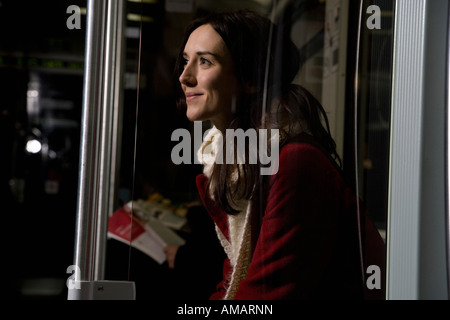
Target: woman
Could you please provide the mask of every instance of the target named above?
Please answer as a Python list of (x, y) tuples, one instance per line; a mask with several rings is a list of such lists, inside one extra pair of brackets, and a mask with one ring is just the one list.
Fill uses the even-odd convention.
[[(326, 114), (319, 102), (303, 87), (292, 84), (300, 64), (297, 48), (289, 39), (283, 39), (276, 26), (267, 19), (250, 11), (239, 11), (227, 13), (214, 13), (193, 21), (187, 28), (175, 68), (180, 83), (179, 106), (185, 108), (188, 119), (192, 121), (210, 121), (212, 125), (198, 151), (198, 158), (203, 164), (203, 173), (197, 177), (197, 186), (204, 205), (215, 223), (217, 235), (227, 255), (223, 270), (223, 277), (211, 299), (311, 299), (327, 298), (362, 299), (371, 294), (376, 298), (383, 298), (383, 289), (367, 290), (365, 274), (366, 266), (373, 265), (384, 268), (384, 244), (371, 223), (364, 215), (357, 216), (357, 200), (342, 178), (340, 168), (341, 162), (329, 131)], [(267, 149), (274, 142), (280, 146), (277, 169), (270, 175), (261, 175), (262, 161), (229, 162), (217, 161), (217, 156), (230, 150), (226, 142), (227, 129), (260, 130), (268, 130)], [(248, 159), (255, 146), (261, 148), (266, 144), (249, 144), (238, 154), (234, 153), (234, 159)]]

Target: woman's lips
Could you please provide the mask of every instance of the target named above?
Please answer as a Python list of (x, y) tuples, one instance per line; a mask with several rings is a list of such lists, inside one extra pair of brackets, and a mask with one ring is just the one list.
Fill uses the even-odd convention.
[(186, 102), (189, 102), (197, 98), (203, 94), (199, 93), (188, 92), (184, 95), (186, 95)]

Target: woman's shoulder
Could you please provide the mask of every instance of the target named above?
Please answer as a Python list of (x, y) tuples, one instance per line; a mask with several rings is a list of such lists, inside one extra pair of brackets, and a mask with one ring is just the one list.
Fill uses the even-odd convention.
[(325, 182), (340, 185), (345, 184), (345, 179), (342, 171), (334, 160), (317, 144), (309, 137), (302, 137), (301, 139), (297, 139), (285, 144), (279, 150), (278, 171), (269, 178), (269, 187), (276, 182), (294, 186), (299, 183), (304, 183), (308, 181)]
[(289, 141), (280, 148), (279, 159), (280, 166), (287, 167), (293, 166), (298, 167), (307, 166), (326, 166), (326, 167), (330, 166), (336, 168), (336, 163), (324, 150), (320, 145), (312, 136), (306, 134), (302, 134)]

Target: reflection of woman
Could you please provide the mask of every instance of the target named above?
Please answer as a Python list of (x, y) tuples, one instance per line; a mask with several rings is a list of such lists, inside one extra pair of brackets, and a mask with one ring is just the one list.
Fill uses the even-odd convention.
[[(176, 68), (181, 86), (179, 105), (186, 107), (187, 118), (192, 121), (211, 121), (213, 126), (206, 136), (198, 154), (199, 160), (213, 157), (222, 151), (219, 143), (228, 129), (279, 129), (279, 172), (265, 176), (260, 175), (261, 163), (224, 163), (204, 161), (204, 173), (197, 177), (197, 185), (204, 204), (215, 223), (216, 231), (227, 255), (224, 265), (223, 279), (211, 299), (294, 299), (333, 298), (362, 299), (365, 283), (361, 278), (367, 265), (378, 265), (383, 271), (384, 245), (376, 231), (362, 238), (362, 243), (374, 244), (370, 250), (363, 246), (364, 255), (360, 254), (356, 212), (357, 202), (340, 175), (340, 160), (335, 149), (335, 144), (329, 132), (327, 118), (321, 105), (306, 89), (291, 83), (299, 68), (297, 49), (291, 42), (276, 38), (277, 31), (269, 20), (248, 11), (214, 14), (197, 19), (188, 26), (178, 59)], [(384, 291), (375, 289), (375, 296), (382, 297)], [(369, 260), (368, 252), (379, 260)], [(248, 156), (250, 150), (247, 144), (245, 152)]]

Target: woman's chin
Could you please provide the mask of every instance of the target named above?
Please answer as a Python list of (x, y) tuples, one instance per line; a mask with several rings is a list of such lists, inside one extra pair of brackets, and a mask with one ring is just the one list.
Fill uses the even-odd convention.
[(202, 121), (200, 120), (196, 117), (187, 115), (188, 120), (192, 122), (198, 121)]
[(202, 118), (199, 114), (191, 113), (188, 111), (187, 111), (186, 115), (189, 121), (190, 120), (191, 122), (198, 121), (204, 121), (203, 116)]

